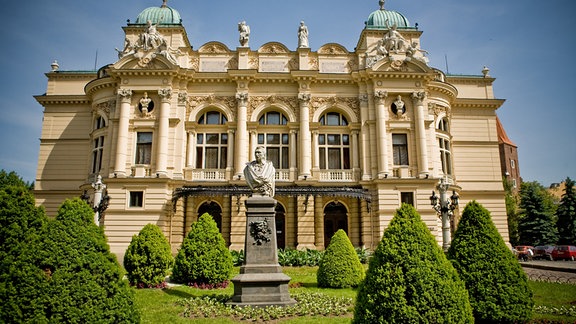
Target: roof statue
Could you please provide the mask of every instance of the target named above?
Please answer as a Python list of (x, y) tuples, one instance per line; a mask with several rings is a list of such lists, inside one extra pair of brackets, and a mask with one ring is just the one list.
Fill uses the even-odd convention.
[(308, 36), (308, 29), (303, 20), (302, 22), (301, 20), (300, 25), (298, 31), (298, 48), (307, 48), (309, 47)]
[(384, 8), (385, 0), (381, 0), (379, 1), (380, 9), (381, 10), (385, 10)]
[(250, 34), (250, 28), (246, 23), (245, 21), (241, 21), (238, 25), (238, 30), (240, 34), (239, 42), (242, 47), (248, 47), (249, 38)]

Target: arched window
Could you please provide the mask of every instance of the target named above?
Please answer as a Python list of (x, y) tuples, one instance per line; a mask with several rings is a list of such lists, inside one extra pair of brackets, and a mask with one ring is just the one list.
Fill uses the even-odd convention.
[(227, 165), (228, 143), (228, 135), (227, 130), (223, 127), (206, 127), (209, 125), (223, 125), (227, 123), (227, 119), (225, 115), (217, 111), (208, 111), (201, 115), (198, 121), (199, 127), (196, 136), (196, 169), (225, 169)]
[(220, 232), (222, 232), (222, 210), (220, 206), (215, 202), (211, 201), (203, 203), (199, 208), (198, 211), (198, 217), (199, 217), (205, 213), (208, 213), (214, 220), (215, 221)]
[(346, 208), (342, 203), (338, 202), (330, 202), (324, 209), (324, 243), (326, 248), (328, 246), (333, 235), (340, 229), (344, 230), (348, 235), (348, 223), (347, 214), (348, 212)]
[(92, 154), (91, 163), (91, 174), (99, 173), (102, 167), (102, 163), (104, 146), (104, 136), (102, 131), (98, 132), (100, 130), (106, 127), (106, 122), (103, 116), (99, 115), (94, 121), (93, 130), (94, 131), (93, 136)]
[(268, 126), (276, 126), (274, 127), (265, 127), (259, 128), (257, 139), (258, 145), (262, 145), (266, 147), (266, 158), (273, 163), (276, 169), (289, 169), (289, 135), (287, 127), (277, 127), (287, 125), (288, 121), (287, 117), (282, 113), (274, 111), (270, 111), (263, 114), (259, 119), (259, 125)]
[(445, 175), (452, 175), (453, 173), (452, 166), (451, 147), (449, 129), (449, 123), (447, 118), (443, 118), (439, 121), (437, 131), (441, 164), (442, 170)]
[(345, 116), (336, 112), (328, 112), (320, 117), (319, 121), (321, 126), (318, 136), (318, 143), (319, 163), (320, 169), (350, 169), (350, 136), (348, 126), (347, 128), (348, 122)]

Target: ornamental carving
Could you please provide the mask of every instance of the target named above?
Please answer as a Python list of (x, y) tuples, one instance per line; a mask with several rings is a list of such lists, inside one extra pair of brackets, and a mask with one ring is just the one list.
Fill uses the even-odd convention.
[(319, 54), (337, 55), (340, 54), (348, 54), (348, 51), (342, 46), (338, 44), (329, 44), (322, 46), (318, 51)]
[(158, 94), (162, 100), (170, 100), (172, 96), (172, 90), (168, 88), (163, 88), (165, 89), (160, 89), (158, 90)]
[(230, 59), (227, 64), (227, 69), (231, 69), (234, 70), (238, 69), (239, 64), (237, 59), (233, 57), (233, 58)]
[(319, 64), (318, 59), (313, 57), (309, 57), (309, 65), (311, 70), (319, 70)]
[(352, 57), (351, 57), (347, 64), (349, 70), (351, 71), (355, 71), (359, 69), (359, 64), (358, 59), (354, 56)]
[(256, 109), (266, 102), (272, 105), (280, 103), (287, 106), (296, 113), (298, 113), (298, 109), (297, 98), (293, 97), (289, 97), (281, 96), (269, 95), (271, 96), (251, 96), (249, 102), (249, 114), (253, 114)]
[(424, 99), (426, 98), (426, 93), (422, 91), (417, 91), (419, 92), (413, 92), (411, 96), (414, 102), (418, 104), (421, 104)]
[(218, 54), (225, 54), (230, 52), (230, 50), (224, 45), (220, 43), (216, 42), (212, 42), (204, 45), (199, 49), (199, 53)]
[(251, 56), (248, 61), (248, 65), (250, 69), (258, 69), (259, 64), (259, 60), (258, 56)]
[(269, 226), (267, 219), (260, 221), (254, 221), (249, 223), (250, 234), (254, 241), (253, 245), (261, 245), (267, 243), (271, 241), (270, 235), (272, 234), (272, 230)]
[(435, 118), (443, 114), (450, 119), (451, 117), (451, 109), (448, 107), (446, 107), (432, 102), (428, 104), (428, 110), (429, 114), (434, 114)]
[(293, 58), (288, 62), (288, 66), (289, 70), (299, 70), (299, 63), (297, 58)]
[(186, 104), (187, 100), (187, 96), (188, 97), (186, 92), (179, 92), (178, 95), (178, 103), (179, 105), (183, 105)]
[(198, 57), (193, 57), (189, 59), (190, 68), (197, 71), (199, 70), (199, 65), (200, 61)]
[(289, 53), (289, 51), (283, 44), (279, 43), (268, 43), (270, 44), (266, 44), (259, 49), (258, 51), (259, 53), (272, 54), (282, 54)]
[(358, 98), (352, 97), (337, 97), (334, 96), (330, 97), (313, 97), (311, 101), (312, 115), (321, 107), (326, 106), (342, 105), (351, 108), (357, 120), (358, 118), (358, 114), (359, 106), (360, 102)]
[(207, 96), (189, 96), (187, 99), (188, 108), (187, 106), (187, 113), (189, 116), (193, 109), (199, 105), (206, 103), (213, 104), (217, 103), (226, 107), (227, 107), (231, 115), (231, 120), (235, 120), (237, 116), (235, 116), (237, 104), (236, 98), (233, 96), (219, 96), (209, 95)]
[(116, 100), (112, 99), (113, 100), (108, 100), (108, 101), (97, 104), (93, 107), (93, 111), (100, 111), (104, 112), (107, 116), (110, 116), (111, 113), (113, 113), (116, 105)]
[(119, 89), (117, 92), (120, 97), (123, 101), (127, 101), (131, 100), (132, 92), (132, 90), (128, 89)]

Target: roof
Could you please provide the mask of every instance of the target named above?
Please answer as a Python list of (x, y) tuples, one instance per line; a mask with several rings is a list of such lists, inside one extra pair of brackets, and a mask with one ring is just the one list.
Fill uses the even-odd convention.
[(182, 22), (181, 16), (177, 10), (167, 6), (167, 0), (164, 0), (162, 5), (159, 7), (150, 7), (143, 10), (138, 16), (136, 20), (135, 24), (146, 24), (149, 20), (152, 24), (167, 25), (172, 25), (176, 24), (180, 25)]
[(507, 135), (506, 131), (505, 131), (503, 126), (498, 117), (496, 117), (497, 128), (498, 140), (499, 144), (505, 144), (517, 147), (517, 145), (512, 142)]

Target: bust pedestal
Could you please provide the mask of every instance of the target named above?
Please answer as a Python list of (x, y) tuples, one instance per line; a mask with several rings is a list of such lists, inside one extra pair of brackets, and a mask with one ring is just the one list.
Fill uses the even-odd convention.
[(234, 294), (228, 304), (236, 306), (259, 306), (278, 305), (282, 306), (296, 304), (295, 300), (290, 298), (288, 290), (288, 284), (291, 278), (282, 273), (282, 269), (278, 262), (275, 219), (275, 212), (276, 200), (266, 196), (254, 196), (246, 199), (246, 218), (245, 260), (240, 269), (240, 274), (233, 278)]

